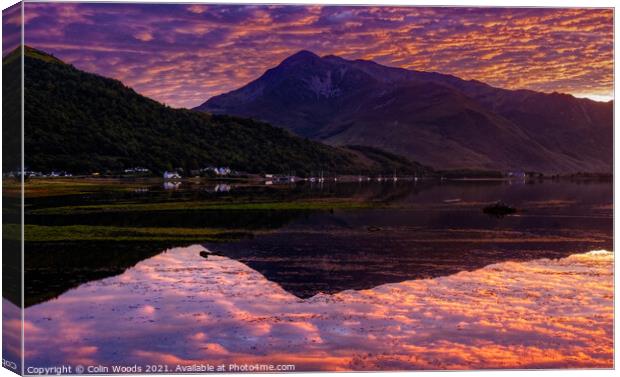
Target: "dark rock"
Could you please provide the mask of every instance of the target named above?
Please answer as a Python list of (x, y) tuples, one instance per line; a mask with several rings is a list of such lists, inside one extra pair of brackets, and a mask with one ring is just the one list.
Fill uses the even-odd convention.
[(483, 208), (483, 212), (489, 215), (500, 217), (516, 213), (517, 209), (506, 204), (500, 201)]

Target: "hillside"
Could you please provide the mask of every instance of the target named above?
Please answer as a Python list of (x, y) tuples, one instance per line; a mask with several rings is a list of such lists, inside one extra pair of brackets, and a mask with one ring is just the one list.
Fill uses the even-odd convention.
[(21, 100), (22, 96), (21, 87), (21, 68), (18, 60), (19, 54), (17, 50), (3, 58), (2, 110), (2, 139), (3, 153), (2, 166), (3, 172), (18, 170), (21, 164)]
[(320, 57), (308, 51), (302, 51), (289, 57), (254, 81), (237, 90), (211, 98), (196, 109), (212, 113), (226, 113), (259, 119), (289, 130), (299, 135), (335, 145), (364, 145), (377, 147), (441, 169), (476, 169), (529, 170), (553, 173), (587, 172), (611, 172), (613, 145), (612, 136), (612, 102), (601, 103), (557, 93), (548, 94), (525, 90), (508, 90), (496, 88), (477, 81), (467, 81), (448, 75), (382, 66), (371, 61), (342, 59), (336, 56)]
[[(223, 115), (211, 115), (188, 110), (170, 108), (138, 94), (118, 81), (81, 71), (41, 51), (26, 47), (25, 66), (25, 137), (26, 165), (28, 169), (46, 171), (63, 169), (75, 173), (118, 171), (128, 167), (143, 166), (157, 173), (174, 168), (195, 169), (210, 165), (229, 166), (233, 169), (255, 173), (294, 173), (303, 175), (322, 170), (331, 173), (411, 173), (428, 169), (400, 157), (383, 154), (369, 153), (363, 149), (337, 148), (294, 136), (287, 131), (257, 121)], [(13, 52), (2, 61), (5, 72), (14, 70), (19, 61)]]

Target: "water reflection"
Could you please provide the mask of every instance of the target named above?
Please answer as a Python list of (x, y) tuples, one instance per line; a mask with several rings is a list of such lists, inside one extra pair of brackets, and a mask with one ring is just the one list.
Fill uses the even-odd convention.
[(163, 248), (172, 246), (163, 242), (137, 242), (129, 243), (102, 241), (76, 241), (72, 242), (39, 242), (25, 243), (29, 254), (25, 261), (24, 306), (28, 307), (55, 298), (66, 291), (87, 282), (121, 274), (126, 270), (141, 261), (161, 253)]
[(175, 182), (167, 181), (163, 183), (163, 186), (164, 190), (177, 190), (180, 188), (181, 184), (181, 182)]
[(5, 298), (2, 299), (2, 341), (3, 359), (6, 360), (3, 366), (17, 373), (21, 370), (21, 358), (22, 354), (21, 350), (22, 332), (22, 312), (18, 306)]
[(288, 227), (278, 231), (228, 244), (209, 243), (205, 246), (216, 254), (228, 257), (244, 263), (295, 296), (302, 298), (312, 297), (319, 293), (333, 294), (348, 289), (369, 289), (385, 283), (395, 283), (407, 280), (432, 278), (454, 274), (463, 271), (472, 271), (491, 264), (507, 261), (524, 261), (543, 258), (561, 258), (574, 254), (575, 250), (611, 247), (611, 237), (593, 230), (555, 229), (550, 234), (543, 228), (525, 230), (460, 228), (430, 228), (401, 225), (386, 226), (379, 215), (374, 219), (373, 226), (358, 224), (345, 214), (333, 218), (337, 223), (330, 226), (325, 219), (318, 222), (321, 226)]
[[(201, 185), (186, 181), (175, 190), (165, 190), (160, 183), (141, 192), (106, 192), (79, 196), (29, 199), (25, 223), (49, 226), (82, 225), (155, 228), (209, 228), (255, 234), (239, 242), (177, 248), (179, 242), (65, 240), (26, 242), (26, 354), (27, 365), (147, 363), (240, 363), (297, 364), (297, 370), (447, 369), (471, 368), (610, 367), (612, 363), (612, 254), (607, 252), (571, 255), (582, 251), (613, 248), (612, 186), (607, 183), (576, 184), (548, 182), (530, 185), (489, 182), (430, 185), (403, 182), (274, 187), (249, 187), (241, 184)], [(158, 210), (157, 203), (202, 203), (295, 202), (327, 198), (379, 203), (363, 209), (288, 210), (200, 209)], [(105, 203), (156, 204), (144, 211), (120, 211), (36, 213), (37, 208)], [(483, 215), (481, 207), (500, 198), (520, 209), (519, 215), (498, 219)], [(207, 259), (199, 255), (205, 246), (210, 251)]]
[(199, 361), (213, 363), (241, 363), (296, 364), (298, 370), (352, 370), (581, 367), (611, 367), (613, 353), (613, 253), (598, 251), (556, 259), (542, 259), (525, 262), (506, 262), (438, 278), (406, 281), (359, 291), (347, 290), (331, 295), (321, 294), (305, 299), (296, 297), (248, 266), (233, 259), (215, 255), (206, 259), (200, 256), (201, 246), (172, 249), (139, 263), (119, 276), (85, 284), (53, 300), (27, 308), (25, 325), (26, 359), (28, 366), (56, 365), (61, 363), (82, 364), (152, 363), (189, 364)]
[[(388, 208), (320, 211), (280, 210), (198, 210), (146, 211), (52, 214), (26, 214), (26, 223), (48, 226), (75, 225), (99, 225), (119, 227), (180, 228), (214, 228), (256, 234), (253, 238), (236, 243), (206, 245), (213, 251), (246, 264), (300, 298), (310, 297), (320, 292), (333, 293), (348, 289), (368, 289), (380, 284), (447, 275), (509, 260), (520, 261), (542, 258), (562, 258), (578, 250), (612, 249), (612, 186), (606, 183), (575, 184), (550, 182), (530, 185), (510, 185), (500, 182), (452, 183), (423, 188), (424, 184), (413, 185), (409, 182), (374, 183), (325, 185), (321, 194), (330, 197), (348, 197), (391, 204)], [(62, 242), (27, 242), (25, 262), (26, 278), (25, 294), (27, 306), (51, 299), (83, 283), (119, 274), (138, 262), (180, 243), (66, 240)], [(113, 198), (150, 203), (158, 203), (165, 198), (170, 202), (189, 200), (252, 200), (283, 201), (317, 197), (303, 187), (271, 188), (238, 186), (229, 192), (215, 192), (215, 185), (184, 184), (179, 190), (163, 193), (160, 187), (139, 195), (132, 193), (104, 193), (71, 199), (61, 205), (105, 202), (110, 194)], [(484, 204), (502, 198), (522, 210), (518, 215), (499, 219), (487, 216), (480, 211)], [(28, 205), (37, 208), (52, 205), (41, 198)], [(15, 303), (20, 295), (4, 295)]]

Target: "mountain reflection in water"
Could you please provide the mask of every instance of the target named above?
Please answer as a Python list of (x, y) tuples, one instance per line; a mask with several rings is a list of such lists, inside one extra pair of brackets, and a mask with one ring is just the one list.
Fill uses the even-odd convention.
[[(287, 291), (302, 298), (311, 297), (320, 292), (335, 293), (347, 289), (368, 289), (380, 284), (442, 276), (472, 270), (503, 261), (524, 261), (541, 258), (561, 258), (582, 250), (612, 249), (612, 185), (605, 182), (550, 182), (527, 184), (511, 184), (507, 182), (454, 182), (436, 185), (401, 182), (385, 184), (336, 184), (319, 188), (306, 185), (282, 188), (238, 187), (223, 197), (200, 186), (189, 186), (170, 194), (155, 187), (144, 193), (103, 194), (66, 198), (61, 205), (138, 200), (147, 204), (165, 200), (182, 203), (186, 201), (217, 202), (224, 200), (294, 201), (334, 197), (374, 204), (379, 207), (352, 210), (310, 211), (288, 210), (205, 210), (151, 211), (44, 214), (29, 213), (25, 216), (27, 224), (53, 226), (87, 225), (123, 227), (218, 228), (255, 234), (254, 238), (226, 244), (214, 243), (206, 246), (215, 253), (241, 261), (283, 287)], [(113, 241), (27, 242), (25, 262), (25, 304), (30, 306), (52, 299), (83, 283), (119, 274), (137, 263), (179, 243)], [(499, 219), (482, 213), (481, 208), (500, 197), (521, 210), (517, 215)], [(44, 208), (60, 204), (46, 198), (32, 199), (31, 208)], [(22, 296), (18, 291), (8, 299), (16, 302)]]
[(525, 261), (543, 258), (562, 258), (575, 253), (575, 249), (586, 250), (599, 247), (611, 247), (610, 241), (605, 235), (586, 231), (555, 229), (552, 234), (537, 232), (500, 229), (429, 229), (403, 226), (370, 228), (355, 226), (345, 227), (341, 225), (328, 229), (289, 229), (237, 242), (224, 244), (213, 243), (205, 245), (213, 253), (237, 260), (249, 266), (297, 297), (308, 298), (320, 293), (332, 294), (349, 289), (369, 289), (382, 284), (399, 282), (407, 280), (433, 278), (481, 268), (490, 264), (507, 261)]
[(492, 264), (474, 271), (465, 271), (437, 278), (404, 281), (363, 290), (347, 290), (330, 295), (321, 293), (306, 299), (296, 297), (248, 266), (233, 259), (215, 255), (204, 258), (198, 254), (205, 248), (196, 246), (172, 249), (137, 264), (120, 275), (84, 284), (50, 301), (27, 308), (25, 316), (26, 366), (93, 364), (156, 364), (239, 363), (295, 364), (298, 370), (357, 370), (588, 367), (613, 367), (613, 254), (603, 250), (561, 258)]
[[(321, 187), (298, 186), (273, 188), (237, 186), (225, 193), (185, 183), (176, 190), (165, 191), (159, 185), (142, 192), (122, 191), (52, 198), (29, 198), (25, 224), (52, 228), (78, 225), (102, 227), (128, 227), (162, 229), (220, 229), (253, 237), (228, 239), (163, 240), (74, 239), (27, 241), (25, 247), (25, 320), (26, 366), (72, 365), (157, 364), (228, 363), (295, 364), (297, 370), (351, 370), (612, 367), (613, 272), (611, 252), (579, 253), (613, 249), (613, 190), (609, 182), (546, 182), (529, 184), (505, 182), (451, 182), (444, 184), (337, 184)], [(369, 203), (357, 209), (322, 207), (316, 210), (281, 209), (189, 208), (171, 209), (182, 203), (318, 203)], [(485, 215), (480, 208), (501, 198), (519, 209), (517, 215), (498, 218)], [(149, 210), (77, 211), (70, 206), (123, 203), (142, 206)], [(12, 307), (22, 296), (5, 294), (3, 313), (6, 319), (20, 312)], [(19, 318), (5, 322), (5, 332), (18, 336)], [(70, 211), (40, 211), (69, 205)]]

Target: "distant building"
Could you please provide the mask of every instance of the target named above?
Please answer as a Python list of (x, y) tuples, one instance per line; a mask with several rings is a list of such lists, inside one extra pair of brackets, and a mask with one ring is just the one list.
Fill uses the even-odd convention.
[(218, 176), (227, 176), (232, 174), (232, 170), (228, 167), (216, 167), (210, 166), (200, 170), (201, 172), (206, 173), (213, 173)]
[(163, 175), (163, 178), (167, 180), (172, 179), (179, 179), (182, 177), (176, 172), (171, 172), (165, 171)]
[(132, 167), (134, 168), (129, 168), (124, 170), (124, 173), (131, 174), (142, 174), (149, 173), (150, 171), (149, 169), (141, 167)]
[(228, 167), (218, 167), (220, 168), (215, 168), (215, 171), (217, 175), (225, 176), (226, 175), (230, 175), (231, 171), (232, 170)]

